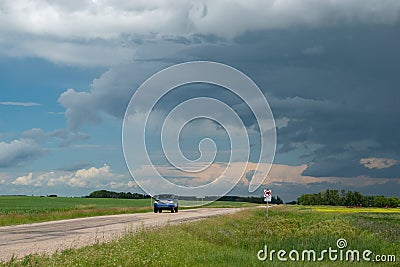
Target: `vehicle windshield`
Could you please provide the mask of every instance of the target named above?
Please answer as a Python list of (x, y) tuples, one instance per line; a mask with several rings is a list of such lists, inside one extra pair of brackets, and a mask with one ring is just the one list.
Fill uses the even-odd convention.
[(161, 194), (163, 195), (159, 195), (155, 196), (155, 199), (169, 200), (173, 200), (174, 199), (174, 195), (168, 194)]

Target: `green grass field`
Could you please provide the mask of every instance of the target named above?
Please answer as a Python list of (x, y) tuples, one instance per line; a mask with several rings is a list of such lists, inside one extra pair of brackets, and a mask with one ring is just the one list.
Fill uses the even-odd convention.
[(81, 198), (66, 198), (60, 197), (52, 198), (42, 197), (2, 196), (0, 199), (0, 226), (56, 220), (77, 218), (93, 216), (130, 213), (150, 211), (150, 199), (128, 200), (130, 199), (103, 199)]
[[(325, 207), (327, 211), (301, 206), (278, 206), (270, 209), (268, 221), (265, 217), (265, 210), (258, 208), (247, 209), (232, 215), (216, 217), (196, 222), (186, 223), (148, 230), (142, 229), (136, 232), (128, 233), (121, 239), (105, 244), (99, 244), (79, 249), (72, 249), (49, 256), (30, 255), (21, 260), (16, 260), (6, 263), (5, 266), (339, 266), (399, 266), (400, 256), (400, 212), (382, 213), (375, 210), (368, 212), (332, 212), (329, 207)], [(269, 250), (301, 251), (307, 249), (312, 249), (318, 253), (330, 247), (337, 249), (336, 241), (341, 237), (347, 240), (347, 249), (363, 251), (368, 250), (373, 251), (373, 256), (380, 255), (395, 255), (397, 262), (385, 262), (329, 261), (327, 256), (323, 262), (300, 261), (296, 262), (290, 260), (282, 262), (275, 257), (271, 260), (261, 261), (257, 260), (257, 252), (267, 245)]]
[[(17, 196), (0, 196), (0, 226), (13, 225), (26, 223), (41, 222), (55, 220), (68, 219), (95, 216), (132, 213), (145, 212), (152, 211), (152, 208), (150, 199), (118, 199), (96, 198), (73, 198), (57, 197), (53, 198), (43, 197)], [(229, 202), (219, 201), (206, 205), (206, 207), (235, 207), (250, 206), (254, 204), (239, 202)], [(188, 204), (181, 200), (180, 205)]]
[(95, 208), (136, 207), (150, 206), (150, 199), (141, 199), (137, 200), (123, 199), (90, 198), (74, 198), (56, 197), (52, 198), (44, 197), (18, 196), (2, 196), (0, 199), (0, 214), (5, 214), (16, 213), (20, 214), (33, 213), (37, 213), (53, 211), (68, 210), (80, 208), (89, 208), (97, 207)]

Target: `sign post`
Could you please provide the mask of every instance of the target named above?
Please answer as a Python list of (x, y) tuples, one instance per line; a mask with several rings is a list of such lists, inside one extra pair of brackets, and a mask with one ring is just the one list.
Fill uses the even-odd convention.
[(153, 201), (154, 193), (150, 193), (150, 207), (153, 207)]
[(273, 192), (269, 189), (264, 189), (264, 202), (265, 200), (267, 204), (266, 207), (266, 218), (268, 218), (268, 205), (269, 207), (268, 202), (270, 202), (271, 201), (272, 193)]

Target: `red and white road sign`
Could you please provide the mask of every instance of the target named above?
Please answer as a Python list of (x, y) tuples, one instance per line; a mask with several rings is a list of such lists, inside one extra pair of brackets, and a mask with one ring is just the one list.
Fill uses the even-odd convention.
[(264, 201), (269, 201), (270, 203), (272, 195), (272, 191), (268, 189), (264, 189)]

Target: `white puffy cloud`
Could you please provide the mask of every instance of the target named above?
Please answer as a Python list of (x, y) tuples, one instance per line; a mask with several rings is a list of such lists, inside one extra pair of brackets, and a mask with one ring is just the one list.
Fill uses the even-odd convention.
[[(61, 175), (57, 173), (54, 173), (51, 178), (54, 179), (52, 183), (64, 183), (70, 186), (75, 187), (97, 187), (106, 186), (115, 179), (121, 178), (121, 176), (112, 172), (109, 165), (105, 164), (105, 165), (99, 168), (93, 167), (85, 169), (81, 169), (74, 172), (68, 172)], [(49, 181), (49, 179), (46, 180)]]
[(89, 123), (95, 124), (101, 122), (105, 114), (118, 118), (122, 118), (129, 101), (134, 92), (144, 79), (152, 74), (157, 70), (161, 70), (161, 63), (144, 62), (141, 64), (133, 64), (131, 63), (115, 66), (101, 75), (101, 77), (94, 79), (89, 92), (80, 92), (70, 88), (60, 95), (58, 100), (60, 104), (66, 108), (65, 117), (66, 115), (68, 128), (73, 131), (77, 131), (83, 125)]
[(65, 3), (61, 1), (38, 1), (4, 1), (1, 7), (2, 13), (1, 25), (4, 25), (1, 30), (6, 32), (11, 30), (32, 35), (51, 36), (67, 39), (83, 38), (84, 39), (94, 39), (98, 38), (107, 39), (119, 37), (122, 34), (132, 33), (169, 32), (184, 32), (186, 27), (183, 22), (187, 16), (187, 12), (191, 7), (190, 3), (181, 3), (174, 1), (133, 1), (128, 4), (120, 1), (78, 1)]
[(159, 32), (163, 35), (185, 33), (186, 26), (184, 22), (189, 3), (180, 4), (176, 2), (147, 2), (140, 3), (136, 1), (129, 4), (107, 1), (70, 1), (66, 3), (55, 1), (38, 1), (29, 2), (23, 1), (1, 1), (0, 6), (0, 54), (18, 57), (39, 57), (57, 63), (82, 66), (110, 66), (132, 60), (135, 55), (138, 40), (158, 38)]
[(102, 119), (101, 115), (102, 111), (100, 106), (96, 107), (98, 100), (94, 94), (85, 92), (77, 92), (71, 88), (66, 91), (62, 93), (59, 99), (60, 104), (67, 108), (65, 114), (69, 128), (75, 131), (85, 122), (94, 123), (99, 123)]
[(88, 169), (81, 169), (76, 171), (74, 175), (76, 177), (82, 179), (91, 179), (97, 177), (107, 177), (111, 175), (111, 171), (109, 166), (105, 164), (105, 165), (99, 168), (93, 167), (92, 167)]
[(27, 175), (18, 177), (11, 183), (14, 185), (31, 185), (33, 181), (32, 182), (33, 174), (34, 173), (30, 173)]
[(371, 157), (369, 158), (364, 158), (360, 159), (360, 164), (362, 164), (365, 168), (372, 169), (382, 169), (389, 168), (393, 166), (398, 165), (400, 164), (400, 161), (388, 158), (375, 158)]
[(104, 164), (103, 166), (98, 168), (96, 167), (84, 168), (74, 171), (53, 171), (35, 174), (31, 173), (18, 177), (10, 183), (13, 185), (24, 186), (44, 187), (46, 188), (63, 187), (85, 188), (116, 189), (123, 189), (135, 187), (137, 185), (127, 176), (113, 172), (108, 164)]

